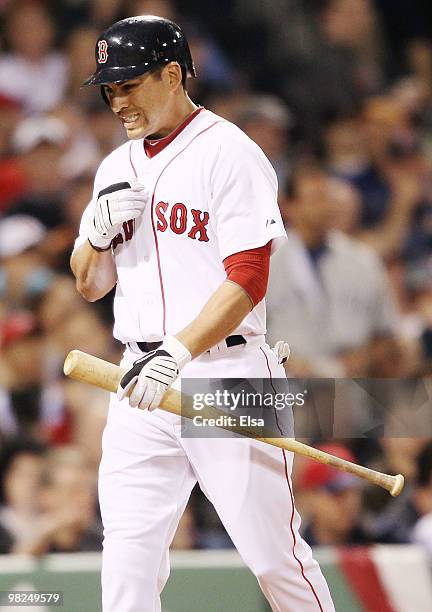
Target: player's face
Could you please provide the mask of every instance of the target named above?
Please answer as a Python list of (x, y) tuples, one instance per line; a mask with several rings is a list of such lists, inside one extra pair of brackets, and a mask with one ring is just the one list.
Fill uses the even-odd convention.
[(105, 86), (105, 92), (108, 98), (112, 110), (122, 122), (130, 139), (137, 139), (150, 136), (160, 137), (164, 136), (164, 125), (169, 110), (170, 90), (165, 79), (158, 73), (148, 73), (134, 79), (117, 84), (113, 83)]

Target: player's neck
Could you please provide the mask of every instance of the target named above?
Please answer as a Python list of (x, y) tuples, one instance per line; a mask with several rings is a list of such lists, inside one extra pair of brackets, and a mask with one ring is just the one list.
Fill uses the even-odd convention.
[(164, 122), (163, 126), (158, 129), (157, 133), (148, 136), (147, 139), (151, 140), (164, 138), (170, 134), (186, 120), (198, 107), (189, 97), (185, 91), (184, 96), (177, 100), (174, 107), (167, 118)]

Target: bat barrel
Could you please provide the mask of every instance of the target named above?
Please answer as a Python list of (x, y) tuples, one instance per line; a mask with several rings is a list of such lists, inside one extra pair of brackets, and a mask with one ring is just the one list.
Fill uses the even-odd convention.
[(262, 441), (286, 450), (297, 453), (304, 456), (352, 474), (379, 486), (389, 491), (392, 496), (398, 496), (402, 490), (404, 485), (404, 477), (400, 474), (394, 476), (379, 472), (343, 459), (302, 443), (294, 439), (288, 438), (261, 438)]
[(393, 479), (393, 487), (389, 490), (391, 495), (394, 497), (398, 496), (402, 490), (404, 486), (404, 478), (402, 474), (398, 474), (398, 475), (389, 477)]

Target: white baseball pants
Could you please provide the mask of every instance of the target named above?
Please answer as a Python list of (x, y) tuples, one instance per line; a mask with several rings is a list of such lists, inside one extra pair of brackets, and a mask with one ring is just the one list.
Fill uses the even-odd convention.
[[(326, 582), (308, 546), (299, 535), (300, 518), (295, 508), (290, 477), (293, 455), (250, 439), (226, 438), (187, 439), (181, 437), (180, 418), (159, 410), (151, 412), (130, 408), (126, 401), (120, 402), (112, 394), (109, 415), (103, 438), (103, 453), (99, 478), (99, 494), (104, 530), (102, 584), (104, 612), (157, 612), (161, 610), (160, 594), (169, 576), (169, 546), (196, 481), (212, 503), (242, 558), (257, 578), (263, 592), (275, 612), (334, 612), (334, 607)], [(284, 371), (267, 345), (252, 342), (245, 345), (233, 347), (215, 355), (205, 355), (187, 365), (183, 372), (184, 377), (203, 378), (263, 378), (284, 376)], [(139, 356), (128, 351), (121, 365), (128, 365)]]

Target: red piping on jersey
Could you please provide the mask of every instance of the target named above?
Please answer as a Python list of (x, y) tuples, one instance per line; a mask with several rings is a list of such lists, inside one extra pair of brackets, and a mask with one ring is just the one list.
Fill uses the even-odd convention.
[(129, 160), (134, 173), (136, 178), (138, 177), (135, 167), (132, 160), (132, 146), (133, 142), (131, 140), (129, 148)]
[[(130, 142), (129, 151), (129, 160), (135, 176), (136, 179), (137, 177), (137, 173), (134, 164), (132, 160), (132, 141)], [(136, 220), (134, 217), (133, 222), (133, 226), (134, 232), (135, 234), (136, 226)]]
[(199, 136), (213, 127), (218, 123), (225, 122), (225, 120), (218, 120), (208, 126), (197, 134), (177, 153), (170, 159), (160, 173), (155, 183), (151, 201), (151, 217), (152, 227), (155, 243), (158, 267), (163, 309), (163, 334), (166, 335), (166, 308), (164, 287), (161, 264), (160, 257), (159, 248), (154, 220), (154, 202), (156, 189), (159, 181), (162, 175), (168, 167), (180, 154), (184, 152), (189, 145)]
[[(324, 612), (322, 605), (316, 592), (312, 584), (305, 574), (303, 565), (301, 561), (297, 556), (295, 552), (295, 547), (297, 542), (293, 526), (294, 514), (295, 507), (293, 494), (288, 473), (288, 467), (285, 450), (281, 449), (283, 455), (285, 478), (288, 486), (291, 503), (290, 529), (293, 540), (292, 553), (300, 568), (302, 576), (309, 586), (319, 607), (320, 612)], [(273, 379), (267, 356), (261, 346), (260, 349), (265, 358), (271, 384), (274, 392), (276, 393), (276, 390), (273, 385), (272, 381)], [(283, 435), (283, 431), (279, 424), (276, 409), (275, 412), (276, 422), (280, 433)]]

